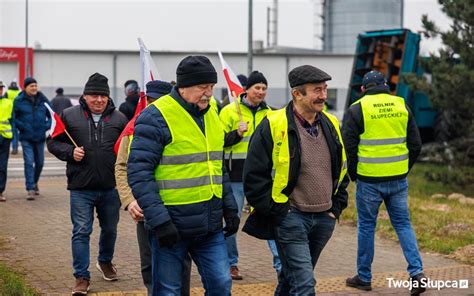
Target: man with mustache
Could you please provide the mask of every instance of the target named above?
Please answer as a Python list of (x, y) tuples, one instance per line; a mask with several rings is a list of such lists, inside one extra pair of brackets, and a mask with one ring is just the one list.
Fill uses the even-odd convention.
[[(224, 146), (227, 169), (229, 171), (232, 188), (238, 207), (240, 217), (244, 204), (244, 196), (242, 178), (243, 168), (247, 153), (248, 145), (250, 138), (258, 125), (266, 115), (270, 109), (264, 101), (267, 93), (268, 82), (262, 73), (258, 71), (253, 71), (248, 78), (245, 92), (239, 95), (238, 102), (240, 111), (237, 110), (236, 103), (232, 102), (223, 108), (219, 116), (223, 125), (226, 134)], [(230, 272), (233, 280), (243, 280), (238, 267), (238, 251), (236, 238), (237, 234), (227, 237), (227, 244), (230, 268)], [(241, 113), (242, 119), (237, 113)]]
[[(143, 110), (137, 119), (128, 162), (128, 182), (144, 214), (146, 226), (150, 229), (152, 257), (153, 295), (180, 295), (183, 284), (181, 278), (184, 260), (189, 253), (197, 266), (207, 295), (230, 295), (232, 282), (229, 271), (225, 238), (237, 232), (240, 221), (236, 204), (223, 162), (224, 131), (217, 113), (210, 107), (209, 102), (214, 86), (217, 82), (217, 71), (206, 56), (188, 56), (179, 63), (177, 70), (177, 84), (168, 95), (162, 97)], [(222, 228), (224, 219), (226, 226)]]
[(332, 79), (330, 75), (315, 67), (305, 64), (290, 71), (289, 78), (293, 100), (285, 108), (270, 112), (257, 128), (250, 142), (244, 169), (244, 190), (247, 200), (254, 209), (246, 222), (244, 231), (260, 239), (275, 239), (282, 266), (275, 295), (315, 295), (315, 287), (316, 283), (313, 272), (321, 252), (332, 235), (336, 221), (347, 204), (348, 195), (346, 189), (349, 181), (346, 176), (345, 153), (338, 121), (334, 116), (323, 111), (325, 101), (327, 97), (327, 81)]

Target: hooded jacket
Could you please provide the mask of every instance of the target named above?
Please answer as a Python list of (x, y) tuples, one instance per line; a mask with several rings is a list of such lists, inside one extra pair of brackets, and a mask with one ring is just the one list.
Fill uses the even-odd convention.
[(128, 120), (132, 119), (135, 113), (138, 102), (140, 98), (140, 96), (136, 94), (134, 94), (126, 97), (125, 102), (120, 105), (119, 110), (121, 112), (126, 116)]
[(117, 110), (110, 99), (107, 105), (96, 128), (90, 111), (86, 103), (85, 99), (81, 97), (78, 105), (64, 110), (61, 117), (66, 129), (79, 147), (83, 146), (85, 151), (85, 157), (79, 162), (75, 161), (73, 157), (74, 146), (67, 136), (63, 133), (53, 139), (49, 138), (47, 144), (48, 150), (59, 159), (67, 162), (66, 174), (68, 179), (68, 190), (106, 190), (113, 189), (116, 185), (114, 171), (116, 156), (114, 152), (114, 146), (117, 139), (127, 123), (126, 117)]

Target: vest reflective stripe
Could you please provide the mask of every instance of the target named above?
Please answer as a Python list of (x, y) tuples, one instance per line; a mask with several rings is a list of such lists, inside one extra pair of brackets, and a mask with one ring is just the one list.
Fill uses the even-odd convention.
[(252, 136), (246, 136), (242, 138), (241, 142), (249, 142), (251, 137)]
[(12, 127), (9, 120), (10, 120), (12, 115), (13, 105), (12, 101), (9, 100), (5, 98), (1, 98), (0, 101), (0, 136), (4, 138), (11, 139), (13, 138)]
[[(273, 147), (272, 156), (273, 166), (271, 174), (273, 179), (272, 194), (273, 200), (278, 203), (285, 203), (289, 198), (281, 192), (287, 187), (288, 183), (290, 163), (289, 143), (288, 136), (288, 121), (286, 115), (286, 108), (278, 110), (269, 112), (267, 116), (270, 126), (273, 142)], [(336, 117), (324, 111), (323, 112), (334, 126), (342, 146), (342, 153), (341, 157), (342, 161), (341, 165), (341, 169), (335, 194), (347, 171), (347, 160), (338, 121)]]
[[(175, 180), (159, 180), (158, 182), (160, 189), (175, 189), (190, 188), (207, 185), (211, 185), (211, 179), (207, 176), (203, 176), (201, 177), (191, 178), (187, 179)], [(212, 176), (212, 179), (213, 183), (222, 183), (222, 176)]]
[(406, 137), (400, 137), (402, 138), (384, 139), (364, 139), (360, 140), (360, 144), (363, 145), (381, 145), (396, 144), (405, 143), (406, 141)]
[(360, 135), (360, 140), (358, 148), (358, 155), (357, 174), (362, 176), (373, 177), (385, 177), (406, 174), (408, 171), (409, 152), (406, 143), (408, 119), (408, 111), (403, 98), (386, 94), (377, 94), (375, 95), (366, 95), (354, 104), (360, 104), (363, 115), (364, 125), (364, 133)]
[(405, 155), (389, 157), (381, 157), (375, 158), (363, 157), (359, 157), (358, 160), (359, 162), (368, 163), (387, 163), (403, 161), (408, 159), (408, 154), (405, 154)]
[[(204, 162), (208, 160), (208, 154), (206, 153), (196, 153), (194, 154), (183, 155), (167, 156), (163, 156), (160, 162), (160, 165), (181, 164), (193, 163), (200, 162)], [(222, 151), (216, 151), (214, 152), (209, 152), (209, 159), (214, 160), (221, 160), (222, 158)]]
[(210, 110), (204, 115), (205, 135), (189, 113), (171, 96), (167, 95), (154, 102), (153, 105), (160, 110), (170, 130), (172, 141), (164, 147), (161, 161), (155, 170), (155, 178), (159, 187), (159, 192), (164, 205), (176, 205), (191, 204), (209, 200), (214, 196), (222, 198), (222, 164), (224, 133), (217, 113)]
[[(229, 147), (224, 148), (226, 159), (246, 159), (247, 155), (248, 147), (251, 136), (260, 122), (263, 120), (270, 109), (268, 108), (258, 110), (254, 115), (251, 110), (247, 106), (240, 103), (240, 108), (243, 122), (248, 122), (248, 131), (244, 133), (241, 141)], [(226, 133), (237, 130), (240, 122), (240, 119), (237, 112), (237, 108), (235, 102), (232, 102), (221, 110), (219, 116)], [(238, 100), (241, 101), (241, 95)]]

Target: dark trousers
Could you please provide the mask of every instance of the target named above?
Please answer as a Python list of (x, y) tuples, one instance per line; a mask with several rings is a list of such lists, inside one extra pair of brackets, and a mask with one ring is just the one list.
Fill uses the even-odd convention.
[(3, 138), (5, 137), (0, 136), (0, 192), (1, 194), (5, 190), (7, 177), (7, 169), (8, 165), (9, 153), (11, 139)]
[(311, 213), (302, 212), (292, 207), (291, 210), (279, 225), (275, 227), (276, 242), (282, 266), (282, 270), (279, 276), (278, 283), (275, 293), (276, 296), (289, 295), (315, 295), (315, 288), (316, 282), (313, 273), (315, 267), (322, 250), (332, 235), (335, 225), (336, 220), (329, 216), (329, 212)]

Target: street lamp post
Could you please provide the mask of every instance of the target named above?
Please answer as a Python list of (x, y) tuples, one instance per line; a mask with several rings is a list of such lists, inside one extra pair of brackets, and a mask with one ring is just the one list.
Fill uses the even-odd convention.
[(252, 72), (253, 66), (253, 21), (252, 23), (253, 17), (253, 1), (249, 0), (248, 5), (249, 5), (248, 10), (248, 56), (247, 54), (248, 62), (248, 75)]
[(25, 23), (25, 73), (26, 77), (28, 77), (30, 76), (29, 69), (29, 64), (28, 45), (28, 0), (24, 0), (26, 1), (26, 9), (25, 14), (26, 12)]

